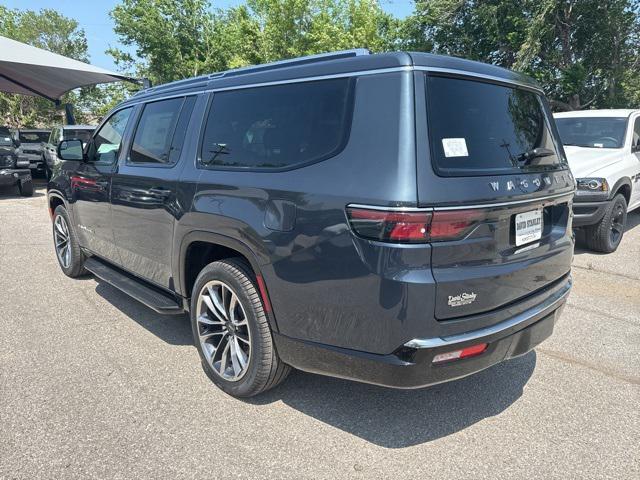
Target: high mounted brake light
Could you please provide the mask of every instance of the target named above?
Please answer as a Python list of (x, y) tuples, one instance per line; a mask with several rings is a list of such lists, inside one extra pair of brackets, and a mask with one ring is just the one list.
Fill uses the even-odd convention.
[(435, 241), (457, 240), (466, 236), (478, 222), (486, 218), (485, 211), (481, 209), (476, 209), (445, 211), (401, 211), (378, 209), (370, 209), (363, 207), (346, 207), (347, 215), (351, 226), (355, 233), (364, 238), (386, 242), (405, 243), (423, 243)]

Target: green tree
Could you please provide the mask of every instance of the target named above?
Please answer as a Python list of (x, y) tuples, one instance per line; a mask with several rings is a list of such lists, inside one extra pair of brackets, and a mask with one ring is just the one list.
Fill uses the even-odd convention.
[(122, 65), (134, 70), (138, 76), (147, 76), (157, 83), (253, 64), (311, 54), (356, 47), (367, 47), (374, 51), (392, 49), (397, 39), (400, 22), (384, 12), (376, 0), (248, 0), (246, 4), (225, 10), (213, 9), (207, 0), (124, 0), (110, 12), (115, 24), (115, 31), (122, 43), (135, 50), (135, 57), (121, 50), (112, 50), (113, 57)]
[(410, 47), (415, 46), (441, 53), (464, 57), (522, 71), (533, 76), (541, 83), (556, 109), (602, 108), (640, 105), (633, 86), (638, 84), (639, 30), (640, 1), (633, 0), (417, 0), (415, 14), (407, 20), (404, 43)]
[[(88, 48), (85, 34), (76, 21), (63, 16), (54, 10), (46, 9), (37, 12), (28, 10), (10, 9), (0, 5), (0, 35), (82, 61), (88, 61)], [(0, 94), (0, 123), (14, 127), (44, 127), (61, 121), (62, 113), (48, 100), (38, 97), (20, 95)], [(88, 121), (96, 104), (100, 104), (102, 96), (98, 90), (88, 88), (66, 94), (61, 101), (77, 104), (82, 107), (75, 110), (80, 121)]]
[(616, 107), (629, 106), (633, 101), (633, 93), (625, 90), (625, 79), (636, 77), (639, 48), (638, 35), (639, 23), (638, 10), (640, 3), (636, 0), (545, 0), (539, 3), (526, 30), (526, 38), (521, 48), (516, 66), (537, 78), (543, 83), (557, 108), (571, 110), (591, 107)]

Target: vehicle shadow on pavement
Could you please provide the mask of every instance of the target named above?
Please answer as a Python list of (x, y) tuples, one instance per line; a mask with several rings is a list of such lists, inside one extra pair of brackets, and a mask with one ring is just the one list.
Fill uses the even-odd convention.
[(396, 390), (294, 371), (282, 386), (246, 401), (252, 404), (260, 405), (280, 401), (293, 408), (320, 421), (377, 445), (387, 448), (405, 448), (442, 438), (462, 430), (486, 418), (500, 414), (519, 398), (536, 365), (536, 352), (531, 352), (521, 357), (505, 362), (472, 376), (456, 381), (417, 390)]
[(24, 199), (37, 197), (41, 197), (46, 195), (46, 190), (42, 188), (37, 188), (41, 185), (34, 185), (35, 188), (32, 197), (22, 197), (20, 194), (17, 186), (4, 186), (0, 187), (0, 200), (5, 199)]
[[(458, 432), (486, 418), (498, 415), (520, 398), (524, 387), (533, 373), (537, 361), (535, 351), (523, 356), (500, 364), (464, 379), (416, 390), (397, 390), (311, 374), (294, 370), (282, 385), (257, 397), (241, 400), (254, 405), (266, 405), (280, 401), (303, 414), (380, 446), (388, 448), (403, 448), (429, 442)], [(105, 282), (97, 280), (96, 293), (138, 324), (170, 345), (193, 345), (193, 340), (188, 315), (163, 316), (156, 313)]]
[(119, 310), (125, 315), (156, 336), (167, 343), (173, 345), (193, 345), (193, 339), (188, 315), (184, 314), (180, 315), (162, 315), (155, 312), (109, 284), (96, 278), (97, 285), (95, 291), (99, 295)]

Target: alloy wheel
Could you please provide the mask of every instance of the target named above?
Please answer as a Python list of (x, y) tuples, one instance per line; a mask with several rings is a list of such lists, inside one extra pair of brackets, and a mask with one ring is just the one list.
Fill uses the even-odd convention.
[(251, 335), (245, 310), (236, 294), (230, 286), (218, 280), (207, 282), (200, 292), (197, 302), (196, 316), (199, 340), (202, 351), (207, 361), (217, 375), (228, 381), (238, 381), (245, 375), (248, 369), (251, 357)]
[(610, 237), (612, 245), (617, 245), (621, 238), (624, 231), (624, 209), (622, 205), (616, 205), (613, 215), (610, 232)]
[(71, 261), (71, 249), (69, 232), (69, 228), (65, 219), (62, 215), (57, 215), (54, 221), (54, 238), (56, 254), (60, 263), (65, 269), (69, 268)]

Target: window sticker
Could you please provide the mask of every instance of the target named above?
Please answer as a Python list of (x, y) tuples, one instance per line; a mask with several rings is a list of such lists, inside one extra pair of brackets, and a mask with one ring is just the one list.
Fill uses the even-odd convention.
[(445, 155), (445, 157), (465, 157), (469, 156), (465, 138), (443, 138), (442, 143)]

